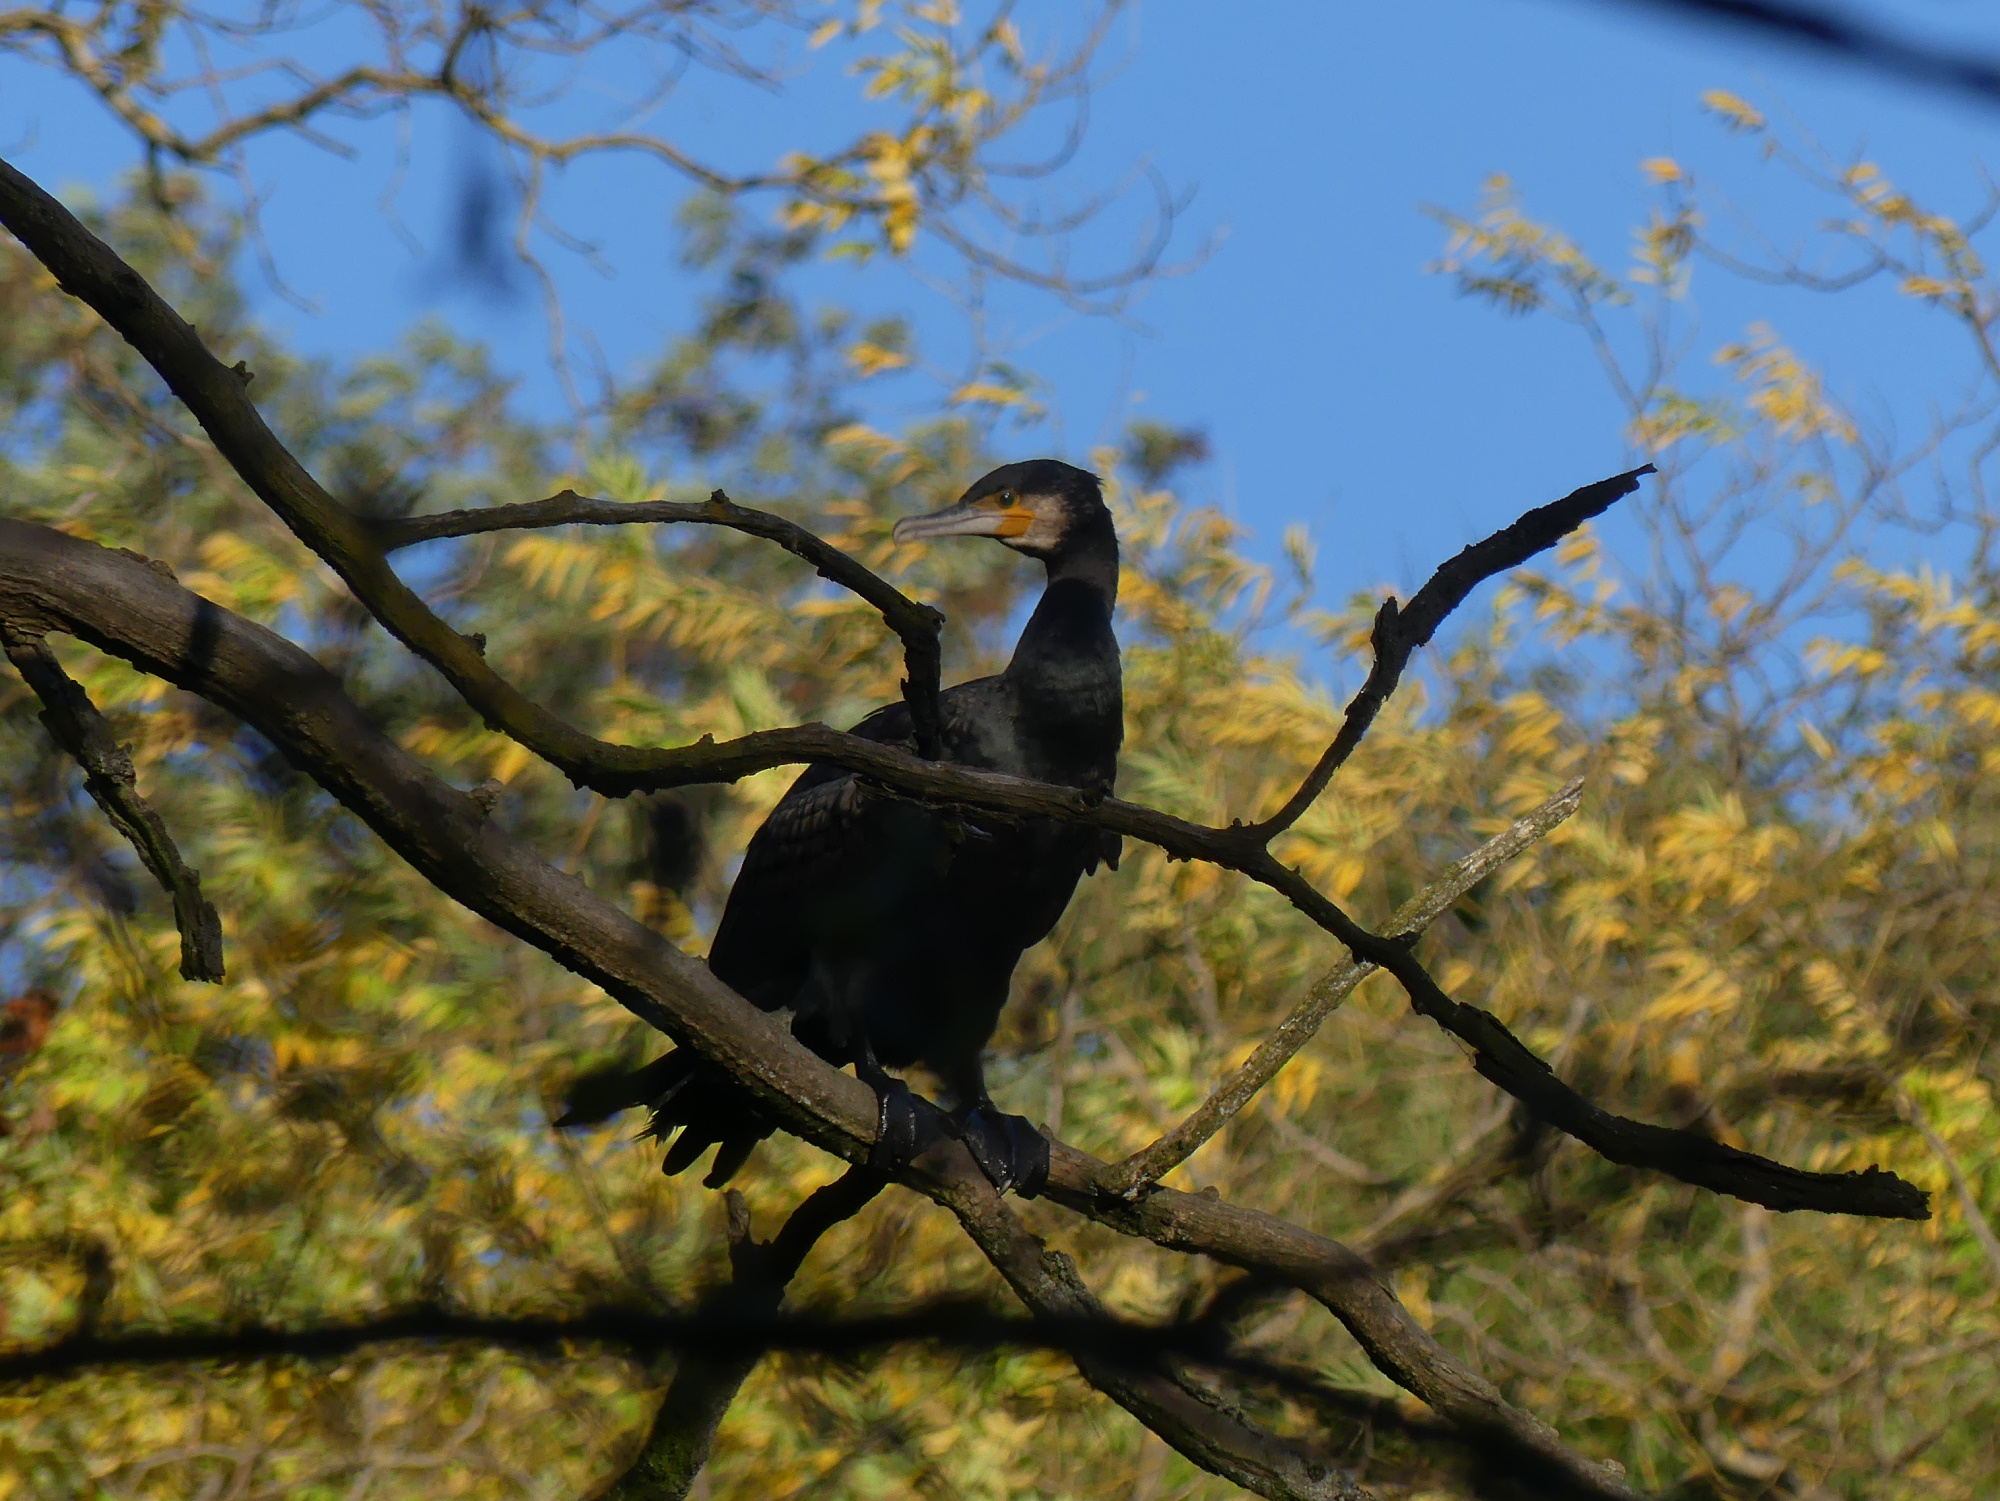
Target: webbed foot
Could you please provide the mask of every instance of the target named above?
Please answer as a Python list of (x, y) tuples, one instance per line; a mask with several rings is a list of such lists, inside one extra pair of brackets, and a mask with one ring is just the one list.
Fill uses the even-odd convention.
[(1010, 1189), (1023, 1199), (1037, 1198), (1047, 1185), (1051, 1161), (1049, 1140), (1025, 1117), (1005, 1114), (988, 1104), (975, 1107), (958, 1117), (959, 1133), (982, 1171), (1003, 1197)]

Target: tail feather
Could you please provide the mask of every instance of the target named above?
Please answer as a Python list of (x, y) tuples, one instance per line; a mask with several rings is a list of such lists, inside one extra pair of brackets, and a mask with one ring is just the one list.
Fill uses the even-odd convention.
[(634, 1071), (622, 1068), (596, 1071), (577, 1077), (565, 1092), (566, 1112), (553, 1123), (559, 1128), (595, 1124), (629, 1108), (648, 1107), (652, 1113), (642, 1135), (670, 1143), (662, 1167), (669, 1176), (683, 1172), (712, 1145), (721, 1144), (705, 1183), (712, 1188), (725, 1185), (775, 1126), (743, 1091), (685, 1049), (676, 1049)]
[(709, 1173), (704, 1179), (704, 1186), (713, 1189), (725, 1187), (735, 1174), (747, 1161), (761, 1140), (761, 1136), (737, 1136), (724, 1139), (719, 1146)]
[(691, 1124), (682, 1129), (667, 1151), (661, 1171), (668, 1176), (676, 1176), (693, 1163), (717, 1139), (708, 1128)]
[(564, 1092), (565, 1113), (553, 1123), (558, 1129), (599, 1123), (627, 1109), (649, 1104), (665, 1093), (677, 1092), (692, 1074), (690, 1056), (677, 1049), (635, 1070), (619, 1067), (595, 1070), (573, 1079)]

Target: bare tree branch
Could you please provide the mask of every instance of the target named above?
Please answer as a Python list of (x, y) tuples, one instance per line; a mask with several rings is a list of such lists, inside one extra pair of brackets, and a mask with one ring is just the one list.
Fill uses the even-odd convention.
[(773, 542), (813, 566), (818, 575), (840, 585), (877, 610), (903, 643), (909, 677), (901, 687), (910, 709), (920, 757), (934, 761), (942, 757), (940, 712), (942, 615), (932, 607), (912, 600), (852, 557), (801, 526), (782, 517), (736, 505), (719, 489), (702, 504), (667, 502), (624, 503), (580, 496), (568, 489), (538, 502), (377, 521), (370, 525), (385, 549), (391, 551), (428, 541), (516, 529), (540, 529), (572, 524), (607, 525), (690, 523), (722, 526)]
[(1377, 614), (1372, 637), (1374, 660), (1368, 678), (1349, 704), (1337, 736), (1293, 796), (1277, 812), (1248, 831), (1261, 845), (1288, 828), (1309, 808), (1365, 736), (1381, 706), (1394, 693), (1411, 654), (1429, 642), (1439, 626), (1479, 584), (1528, 560), (1638, 488), (1639, 478), (1657, 471), (1650, 464), (1581, 488), (1561, 500), (1531, 510), (1505, 528), (1465, 548), (1441, 566), (1404, 608), (1387, 598)]
[(1155, 1185), (1130, 1202), (1102, 1191), (1103, 1164), (1062, 1143), (1056, 1143), (1048, 1196), (1124, 1233), (1142, 1236), (1168, 1249), (1196, 1251), (1249, 1272), (1268, 1282), (1294, 1287), (1317, 1300), (1346, 1327), (1381, 1372), (1462, 1430), (1519, 1457), (1523, 1464), (1560, 1474), (1595, 1496), (1630, 1498), (1636, 1495), (1618, 1475), (1568, 1449), (1548, 1424), (1507, 1402), (1491, 1382), (1459, 1363), (1410, 1315), (1366, 1258), (1344, 1244), (1299, 1228), (1279, 1218), (1201, 1194), (1184, 1194)]
[(1728, 24), (1922, 85), (1940, 85), (1990, 104), (2000, 103), (2000, 59), (1944, 48), (1903, 35), (1834, 8), (1798, 3), (1794, 0), (1645, 0), (1655, 9)]
[(1194, 1356), (1249, 1377), (1279, 1379), (1257, 1359), (1231, 1357), (1214, 1349), (1214, 1327), (1198, 1320), (1151, 1326), (1097, 1312), (1068, 1320), (997, 1314), (978, 1300), (946, 1296), (894, 1313), (848, 1316), (821, 1309), (785, 1313), (724, 1298), (684, 1313), (611, 1305), (550, 1316), (475, 1314), (429, 1305), (366, 1317), (297, 1327), (252, 1324), (203, 1328), (79, 1332), (44, 1346), (0, 1352), (0, 1385), (65, 1378), (105, 1368), (248, 1362), (282, 1359), (338, 1360), (370, 1346), (416, 1340), (462, 1342), (552, 1354), (576, 1343), (603, 1345), (645, 1355), (677, 1351), (684, 1359), (724, 1364), (780, 1352), (850, 1357), (872, 1349), (915, 1343), (972, 1351), (1035, 1347), (1131, 1362), (1168, 1355)]
[(42, 636), (17, 632), (0, 623), (0, 640), (9, 659), (45, 706), (40, 718), (54, 740), (85, 772), (85, 789), (124, 836), (170, 899), (181, 940), (180, 973), (184, 979), (220, 983), (225, 976), (222, 931), (218, 913), (201, 893), (199, 875), (185, 863), (163, 821), (138, 791), (135, 769), (129, 755), (81, 685), (69, 678)]
[[(1297, 1007), (1259, 1046), (1236, 1072), (1177, 1126), (1112, 1169), (1106, 1185), (1127, 1199), (1183, 1162), (1240, 1112), (1316, 1033), (1322, 1024), (1378, 966), (1356, 959), (1318, 980)], [(1394, 915), (1384, 932), (1391, 940), (1412, 940), (1487, 875), (1538, 841), (1574, 813), (1581, 803), (1582, 778), (1563, 786), (1555, 797), (1449, 868)]]
[[(934, 1299), (909, 1310), (857, 1318), (820, 1311), (762, 1315), (713, 1307), (677, 1314), (617, 1306), (587, 1309), (555, 1317), (471, 1315), (432, 1306), (309, 1326), (242, 1325), (212, 1329), (129, 1330), (102, 1336), (73, 1336), (38, 1349), (0, 1353), (0, 1389), (74, 1378), (109, 1369), (285, 1361), (339, 1362), (408, 1342), (474, 1344), (558, 1359), (581, 1344), (629, 1352), (639, 1358), (676, 1353), (682, 1365), (750, 1359), (781, 1353), (851, 1358), (904, 1343), (975, 1353), (1006, 1349), (1048, 1349), (1101, 1361), (1169, 1361), (1229, 1374), (1372, 1426), (1391, 1425), (1438, 1463), (1524, 1479), (1519, 1453), (1483, 1442), (1435, 1420), (1413, 1419), (1390, 1401), (1329, 1383), (1317, 1374), (1260, 1357), (1228, 1354), (1217, 1346), (1221, 1331), (1209, 1316), (1152, 1326), (1103, 1316), (1072, 1320), (1006, 1317), (965, 1299)], [(655, 1480), (635, 1467), (601, 1481), (595, 1501), (652, 1501), (676, 1495), (676, 1471)], [(1554, 1497), (1601, 1498), (1608, 1493), (1549, 1471), (1535, 1476)], [(1365, 1489), (1327, 1490), (1323, 1483), (1318, 1494), (1362, 1498)]]
[(1452, 999), (1433, 980), (1404, 943), (1368, 932), (1292, 870), (1263, 851), (1239, 869), (1279, 891), (1362, 958), (1388, 970), (1402, 984), (1415, 1010), (1475, 1050), (1475, 1070), (1528, 1107), (1539, 1119), (1576, 1138), (1613, 1163), (1663, 1172), (1671, 1177), (1778, 1210), (1814, 1209), (1823, 1212), (1923, 1220), (1931, 1216), (1927, 1193), (1891, 1172), (1872, 1166), (1860, 1172), (1824, 1173), (1796, 1169), (1694, 1132), (1634, 1121), (1604, 1110), (1573, 1089), (1489, 1011)]
[[(1196, 1464), (1265, 1496), (1290, 1501), (1366, 1501), (1367, 1494), (1346, 1470), (1307, 1454), (1252, 1425), (1221, 1398), (1164, 1357), (1142, 1362), (1105, 1353), (1077, 1352), (1077, 1365), (1087, 1379)], [(1050, 1250), (1022, 1224), (978, 1171), (954, 1162), (949, 1168), (949, 1187), (936, 1197), (957, 1215), (963, 1227), (1039, 1321), (1056, 1327), (1070, 1320), (1097, 1320), (1104, 1312), (1068, 1256)]]

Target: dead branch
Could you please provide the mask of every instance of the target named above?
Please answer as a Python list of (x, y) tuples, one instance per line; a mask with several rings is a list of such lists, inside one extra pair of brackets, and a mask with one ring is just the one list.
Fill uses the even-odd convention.
[(218, 913), (201, 893), (199, 875), (186, 864), (163, 821), (138, 791), (135, 770), (130, 756), (81, 686), (69, 678), (42, 636), (15, 631), (0, 622), (0, 640), (9, 659), (45, 706), (39, 718), (54, 740), (85, 772), (85, 789), (126, 839), (170, 899), (181, 940), (181, 978), (219, 983), (225, 978), (222, 932)]
[[(733, 1347), (703, 1352), (684, 1351), (642, 1444), (626, 1469), (601, 1494), (601, 1501), (681, 1501), (708, 1460), (714, 1436), (742, 1384), (762, 1357), (764, 1349), (753, 1339)], [(796, 1208), (773, 1242), (759, 1243), (752, 1239), (749, 1209), (736, 1190), (726, 1194), (733, 1281), (712, 1305), (717, 1312), (745, 1319), (776, 1320), (786, 1289), (819, 1239), (830, 1229), (861, 1211), (889, 1182), (867, 1165), (856, 1165), (835, 1182), (818, 1189)]]
[(1429, 642), (1439, 626), (1479, 584), (1528, 560), (1638, 488), (1639, 478), (1657, 471), (1648, 465), (1579, 489), (1562, 499), (1529, 511), (1510, 525), (1469, 546), (1440, 566), (1406, 606), (1399, 607), (1393, 597), (1386, 599), (1377, 614), (1372, 634), (1374, 658), (1370, 673), (1346, 709), (1341, 729), (1300, 787), (1274, 815), (1248, 830), (1262, 845), (1294, 824), (1318, 797), (1367, 732), (1384, 702), (1394, 693), (1411, 654)]
[[(1108, 1352), (1078, 1354), (1077, 1366), (1089, 1381), (1197, 1465), (1267, 1497), (1297, 1498), (1301, 1501), (1367, 1501), (1368, 1495), (1349, 1473), (1255, 1427), (1220, 1396), (1166, 1356), (1140, 1363)], [(937, 1198), (957, 1215), (961, 1225), (1039, 1321), (1051, 1324), (1103, 1318), (1103, 1310), (1067, 1255), (1051, 1251), (1024, 1226), (979, 1172), (953, 1163), (948, 1170), (950, 1187)]]

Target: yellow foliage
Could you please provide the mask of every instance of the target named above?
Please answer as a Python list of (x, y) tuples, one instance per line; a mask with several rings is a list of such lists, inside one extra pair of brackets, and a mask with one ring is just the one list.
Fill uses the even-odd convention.
[(1762, 113), (1733, 93), (1719, 89), (1704, 92), (1701, 96), (1703, 106), (1723, 119), (1732, 130), (1751, 132), (1762, 130), (1766, 122)]
[(1751, 388), (1749, 406), (1787, 437), (1825, 436), (1852, 443), (1856, 434), (1851, 422), (1833, 406), (1824, 393), (1820, 377), (1779, 341), (1775, 332), (1767, 324), (1753, 324), (1746, 342), (1724, 346), (1716, 355), (1717, 362), (1731, 367), (1739, 380)]

